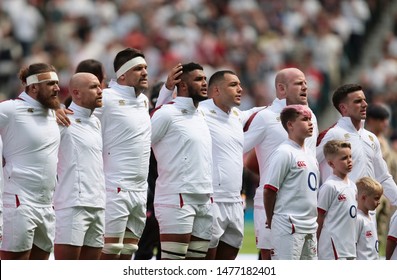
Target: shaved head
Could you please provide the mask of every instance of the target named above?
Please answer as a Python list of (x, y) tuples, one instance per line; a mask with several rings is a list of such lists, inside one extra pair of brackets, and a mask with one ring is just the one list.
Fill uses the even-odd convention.
[(87, 108), (92, 110), (98, 107), (102, 107), (102, 92), (101, 85), (98, 79), (94, 74), (86, 72), (80, 72), (74, 74), (70, 80), (69, 85), (69, 91), (71, 95), (73, 102), (82, 107)]

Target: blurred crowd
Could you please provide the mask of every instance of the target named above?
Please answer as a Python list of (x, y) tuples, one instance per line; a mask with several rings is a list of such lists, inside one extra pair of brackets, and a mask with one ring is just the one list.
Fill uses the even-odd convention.
[[(310, 90), (310, 106), (319, 118), (329, 102), (329, 93), (339, 85), (351, 67), (359, 61), (362, 47), (371, 29), (391, 0), (195, 0), (0, 0), (0, 99), (15, 97), (19, 92), (18, 70), (21, 66), (39, 61), (53, 64), (60, 74), (61, 100), (67, 96), (67, 83), (77, 64), (83, 59), (92, 58), (100, 61), (106, 66), (107, 81), (115, 76), (112, 59), (121, 48), (132, 47), (143, 50), (148, 62), (149, 79), (152, 84), (165, 79), (168, 71), (178, 62), (196, 61), (204, 66), (208, 77), (216, 70), (227, 68), (234, 70), (241, 79), (244, 90), (242, 109), (269, 104), (274, 98), (274, 75), (281, 68), (291, 66), (299, 67), (306, 74)], [(384, 57), (375, 59), (371, 69), (363, 69), (362, 81), (368, 89), (371, 96), (396, 104), (396, 98), (392, 94), (397, 88), (397, 18), (396, 26), (385, 43)]]

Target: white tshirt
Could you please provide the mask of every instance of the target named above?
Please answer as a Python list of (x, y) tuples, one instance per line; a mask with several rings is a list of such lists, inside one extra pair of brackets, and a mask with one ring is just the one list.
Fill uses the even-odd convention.
[(195, 107), (191, 98), (183, 97), (176, 97), (172, 104), (166, 104), (153, 112), (151, 120), (152, 124), (152, 148), (158, 164), (158, 177), (156, 182), (155, 203), (159, 201), (160, 197), (184, 193), (195, 194), (212, 194), (212, 144), (210, 132), (207, 124), (202, 113)]
[[(267, 172), (271, 167), (269, 159), (272, 154), (283, 141), (288, 139), (288, 135), (286, 131), (283, 127), (280, 118), (280, 113), (286, 105), (286, 99), (281, 100), (276, 98), (273, 102), (272, 105), (263, 110), (259, 111), (254, 117), (246, 130), (244, 134), (244, 152), (247, 152), (254, 148), (255, 150), (259, 166), (260, 181), (259, 185), (260, 187), (256, 189), (256, 196), (260, 197), (257, 199), (263, 208), (263, 187), (265, 183), (265, 177)], [(318, 133), (318, 129), (316, 116), (312, 113), (313, 130), (313, 135), (305, 140), (305, 144), (306, 150), (312, 152), (315, 156), (315, 150)]]
[(324, 211), (326, 214), (318, 243), (318, 259), (356, 258), (356, 234), (357, 198), (356, 200), (357, 190), (356, 185), (349, 179), (347, 183), (335, 175), (331, 175), (318, 190), (318, 205), (319, 211)]
[(60, 126), (61, 140), (58, 157), (58, 181), (54, 195), (54, 205), (56, 211), (67, 207), (81, 206), (105, 209), (105, 182), (103, 170), (102, 147), (102, 137), (100, 121), (95, 116), (91, 114), (91, 110), (82, 107), (72, 102), (69, 108), (75, 113), (69, 116), (72, 125), (66, 127)]
[(274, 208), (274, 213), (272, 223), (278, 223), (288, 230), (286, 231), (290, 233), (292, 227), (296, 233), (315, 233), (317, 229), (317, 197), (319, 170), (317, 162), (314, 156), (309, 153), (292, 140), (288, 139), (279, 146), (269, 159), (272, 167), (272, 172), (267, 172), (264, 177), (265, 188), (269, 188), (277, 192), (277, 196)]
[[(393, 239), (396, 243), (397, 241), (397, 211), (395, 211), (395, 212), (391, 218), (389, 226), (388, 237), (386, 238), (390, 239)], [(397, 247), (396, 247), (391, 257), (391, 260), (397, 260)]]
[(369, 217), (364, 214), (360, 209), (358, 209), (357, 222), (357, 260), (375, 260), (379, 259), (379, 244), (377, 232), (376, 221), (376, 216), (375, 212), (369, 212)]
[(147, 191), (147, 179), (149, 167), (151, 127), (149, 112), (149, 102), (147, 97), (142, 93), (137, 96), (133, 87), (123, 86), (112, 80), (109, 85), (109, 88), (103, 90), (103, 107), (94, 109), (94, 114), (100, 119), (102, 127), (103, 143), (103, 156), (106, 187), (117, 187), (127, 191)]
[(56, 184), (56, 173), (58, 157), (58, 149), (60, 141), (60, 135), (54, 111), (46, 108), (36, 100), (32, 98), (26, 93), (22, 92), (17, 100), (10, 100), (0, 103), (0, 132), (3, 142), (3, 156), (6, 162), (4, 169), (4, 194), (17, 195), (21, 204), (26, 204), (39, 207), (47, 207), (52, 205), (53, 192)]
[(392, 205), (397, 205), (397, 186), (388, 170), (387, 165), (382, 156), (380, 145), (376, 136), (372, 133), (363, 127), (364, 121), (361, 127), (357, 132), (349, 117), (343, 117), (338, 120), (336, 125), (328, 130), (317, 147), (317, 159), (319, 163), (322, 181), (324, 181), (332, 172), (324, 157), (323, 148), (325, 144), (330, 140), (338, 139), (347, 141), (351, 143), (352, 152), (353, 168), (349, 175), (350, 179), (354, 182), (363, 177), (366, 176), (376, 179), (384, 188), (384, 195), (388, 198)]
[(213, 99), (209, 99), (204, 101), (200, 102), (199, 107), (203, 112), (211, 134), (212, 140), (212, 152), (213, 164), (212, 166), (214, 198), (214, 202), (241, 202), (242, 177), (243, 171), (243, 145), (244, 141), (243, 126), (252, 114), (262, 108), (257, 107), (246, 111), (241, 111), (237, 108), (232, 108), (228, 114), (215, 105)]

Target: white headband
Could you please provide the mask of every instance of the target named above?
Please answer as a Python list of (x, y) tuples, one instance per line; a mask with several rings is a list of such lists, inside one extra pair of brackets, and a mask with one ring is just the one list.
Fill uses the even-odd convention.
[(120, 67), (118, 71), (116, 73), (116, 77), (118, 78), (130, 69), (140, 64), (144, 64), (147, 65), (147, 64), (144, 58), (140, 56), (138, 56), (128, 61)]
[(26, 85), (28, 86), (35, 83), (40, 83), (48, 81), (59, 81), (58, 76), (55, 72), (46, 72), (44, 73), (34, 74), (27, 77), (26, 80)]

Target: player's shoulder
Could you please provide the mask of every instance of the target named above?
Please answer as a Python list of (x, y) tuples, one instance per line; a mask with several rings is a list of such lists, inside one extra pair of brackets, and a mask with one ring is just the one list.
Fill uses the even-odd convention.
[(153, 109), (150, 113), (151, 118), (155, 117), (166, 116), (171, 116), (171, 115), (176, 113), (177, 111), (177, 110), (174, 105), (174, 103), (172, 100), (171, 102), (164, 104), (161, 105)]
[(25, 102), (21, 99), (17, 98), (15, 99), (9, 99), (1, 101), (0, 102), (0, 106), (1, 110), (3, 113), (14, 110), (17, 105), (23, 105), (24, 103)]
[(248, 131), (250, 127), (254, 127), (256, 126), (261, 128), (262, 129), (271, 123), (276, 122), (280, 122), (279, 119), (279, 114), (273, 112), (273, 111), (269, 110), (269, 106), (264, 108), (252, 114), (248, 119), (244, 127), (244, 132)]
[(364, 140), (370, 140), (368, 141), (378, 143), (379, 141), (376, 135), (372, 132), (366, 129), (363, 129), (364, 134), (365, 136)]
[(296, 150), (287, 142), (289, 141), (282, 141), (279, 146), (276, 148), (272, 154), (273, 157), (286, 156), (291, 156), (294, 154), (294, 150)]

